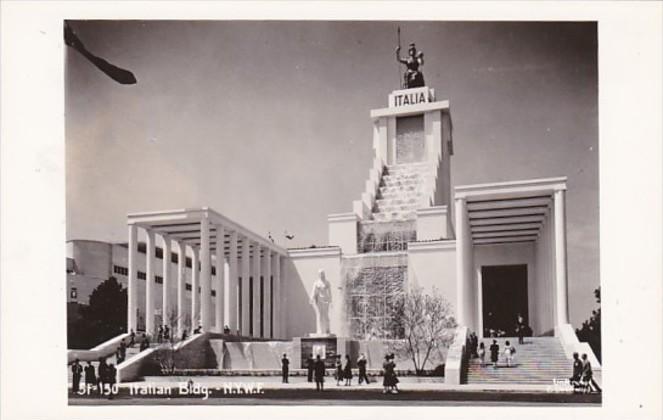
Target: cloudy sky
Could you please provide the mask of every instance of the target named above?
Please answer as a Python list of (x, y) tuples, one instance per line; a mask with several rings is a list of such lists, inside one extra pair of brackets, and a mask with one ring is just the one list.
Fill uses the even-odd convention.
[[(387, 106), (387, 93), (399, 87), (399, 70), (394, 58), (397, 28), (400, 24), (403, 46), (414, 41), (425, 54), (424, 74), (428, 86), (435, 88), (438, 99), (449, 99), (454, 127), (453, 185), (567, 175), (569, 191), (567, 195), (570, 309), (571, 321), (578, 326), (595, 306), (592, 290), (599, 285), (598, 242), (598, 156), (597, 53), (596, 25), (589, 23), (427, 22), (232, 22), (80, 21), (70, 23), (90, 51), (136, 74), (137, 85), (119, 86), (71, 49), (66, 49), (66, 140), (67, 238), (126, 242), (126, 213), (208, 205), (265, 237), (269, 231), (283, 246), (292, 247), (327, 244), (326, 214), (351, 211), (351, 203), (360, 197), (372, 158), (372, 127), (368, 110)], [(285, 230), (296, 236), (291, 242), (283, 238)]]

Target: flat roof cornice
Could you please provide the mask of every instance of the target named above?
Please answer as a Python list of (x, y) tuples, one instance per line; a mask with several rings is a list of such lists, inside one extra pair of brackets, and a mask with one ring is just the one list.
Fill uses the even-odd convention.
[(478, 184), (458, 186), (454, 188), (454, 194), (455, 198), (459, 198), (484, 197), (488, 196), (492, 198), (503, 197), (515, 197), (531, 195), (533, 193), (542, 193), (549, 194), (559, 190), (566, 190), (567, 177), (554, 177), (552, 178), (547, 178), (491, 183)]
[(283, 248), (234, 221), (223, 215), (208, 207), (202, 207), (198, 208), (191, 208), (129, 213), (127, 216), (127, 223), (147, 228), (154, 228), (158, 229), (158, 225), (165, 224), (183, 224), (199, 223), (203, 217), (207, 216), (213, 224), (222, 224), (226, 230), (237, 232), (251, 240), (284, 256), (288, 255), (287, 251)]

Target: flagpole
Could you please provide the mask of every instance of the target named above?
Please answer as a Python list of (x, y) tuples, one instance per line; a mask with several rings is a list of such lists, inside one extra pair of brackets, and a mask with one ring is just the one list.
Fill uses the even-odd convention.
[(401, 82), (400, 65), (400, 49), (401, 45), (400, 30), (400, 26), (398, 26), (397, 29), (397, 34), (398, 46), (399, 50), (397, 63), (398, 83), (399, 88), (402, 88)]

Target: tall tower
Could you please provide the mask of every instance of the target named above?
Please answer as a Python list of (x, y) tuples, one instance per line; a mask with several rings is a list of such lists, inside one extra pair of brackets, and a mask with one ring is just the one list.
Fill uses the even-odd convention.
[[(425, 86), (415, 88), (396, 90), (388, 94), (388, 107), (371, 110), (370, 114), (374, 128), (373, 140), (374, 158), (361, 198), (353, 202), (352, 213), (329, 216), (329, 244), (341, 246), (343, 253), (349, 255), (371, 251), (404, 249), (408, 241), (417, 240), (447, 239), (454, 236), (449, 213), (451, 196), (450, 188), (450, 165), (453, 152), (451, 120), (448, 101), (436, 101), (434, 89)], [(378, 243), (379, 250), (371, 240), (377, 231), (393, 233), (386, 239), (392, 243)]]

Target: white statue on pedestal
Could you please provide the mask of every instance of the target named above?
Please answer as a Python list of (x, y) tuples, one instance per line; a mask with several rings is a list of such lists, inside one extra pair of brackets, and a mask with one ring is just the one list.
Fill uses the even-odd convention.
[(314, 307), (316, 314), (316, 335), (330, 335), (329, 307), (332, 303), (331, 290), (331, 284), (326, 280), (324, 270), (321, 268), (318, 272), (318, 279), (314, 282), (310, 302)]

